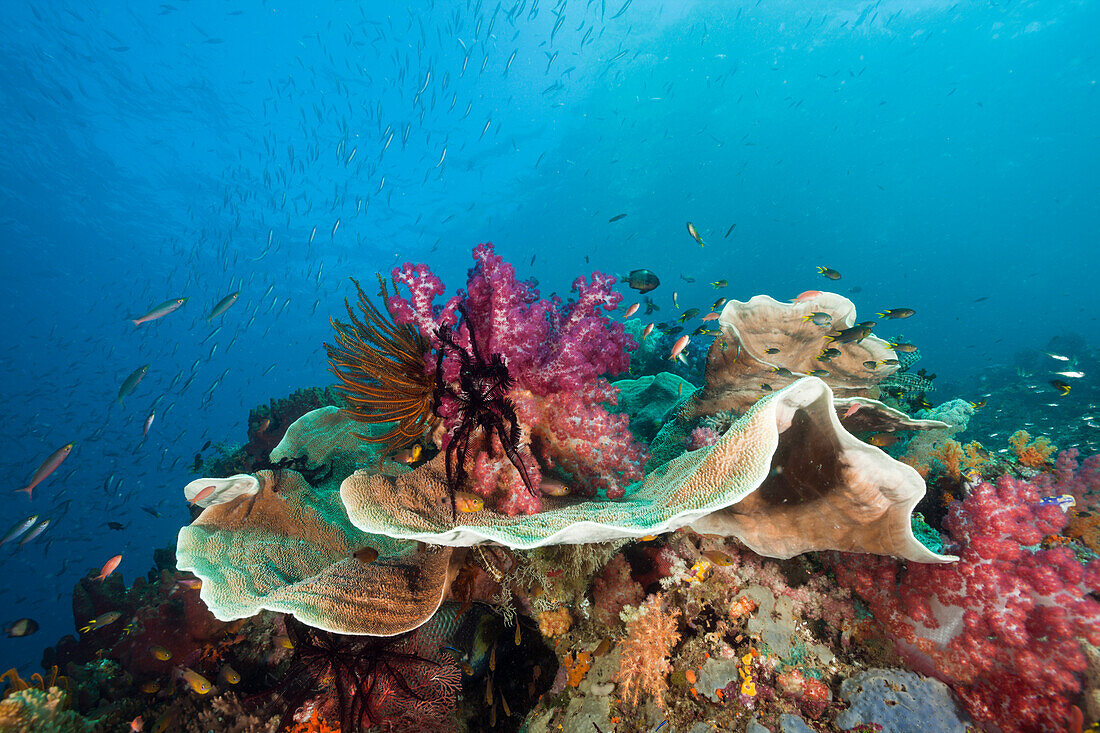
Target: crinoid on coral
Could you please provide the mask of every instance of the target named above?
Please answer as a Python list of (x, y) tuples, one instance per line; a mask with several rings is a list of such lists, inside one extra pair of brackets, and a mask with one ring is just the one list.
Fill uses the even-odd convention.
[[(463, 307), (459, 305), (457, 309), (469, 334), (469, 350), (456, 343), (450, 326), (441, 325), (436, 334), (440, 344), (437, 356), (434, 402), (441, 407), (441, 413), (453, 414), (459, 423), (447, 442), (445, 462), (453, 515), (455, 511), (455, 493), (465, 488), (467, 479), (466, 465), (470, 457), (471, 441), (484, 441), (500, 448), (518, 472), (528, 493), (536, 494), (531, 475), (520, 452), (522, 448), (522, 432), (518, 424), (514, 402), (507, 396), (515, 384), (501, 355), (494, 353), (485, 358), (479, 348), (473, 325)], [(460, 365), (456, 387), (443, 378), (443, 361), (448, 352), (457, 357)]]
[(386, 730), (415, 731), (445, 731), (462, 684), (459, 667), (444, 654), (432, 635), (420, 631), (384, 638), (333, 634), (306, 625), (287, 617), (287, 631), (294, 647), (289, 667), (277, 687), (286, 709), (279, 727), (281, 731), (305, 705), (333, 723), (339, 722), (339, 729), (346, 733), (381, 725)]
[[(341, 382), (340, 388), (346, 395), (349, 405), (345, 410), (358, 421), (371, 424), (392, 423), (392, 428), (378, 436), (369, 432), (359, 435), (363, 440), (386, 446), (379, 454), (379, 461), (386, 454), (411, 445), (421, 438), (434, 418), (433, 405), (434, 378), (426, 368), (425, 357), (429, 350), (429, 344), (412, 325), (396, 325), (369, 300), (356, 280), (352, 279), (358, 294), (358, 308), (361, 315), (357, 315), (349, 302), (345, 301), (350, 324), (332, 318), (336, 344), (325, 344), (333, 372)], [(390, 296), (385, 282), (379, 274), (380, 296), (384, 304), (388, 304)]]
[[(435, 372), (446, 388), (437, 393), (443, 402), (435, 408), (442, 419), (441, 446), (467, 455), (472, 466), (453, 467), (452, 478), (465, 469), (473, 479), (467, 489), (485, 499), (486, 508), (511, 516), (537, 513), (542, 507), (541, 495), (558, 496), (564, 493), (591, 496), (603, 490), (609, 498), (622, 498), (628, 485), (641, 478), (646, 453), (629, 432), (628, 417), (609, 413), (619, 394), (605, 379), (626, 370), (635, 342), (604, 312), (615, 309), (622, 296), (612, 291), (617, 278), (599, 273), (574, 280), (575, 299), (542, 298), (532, 283), (516, 279), (514, 268), (497, 255), (489, 243), (474, 248), (475, 267), (469, 271), (465, 291), (438, 307), (432, 301), (445, 291), (442, 281), (422, 265), (406, 265), (392, 272), (394, 282), (407, 286), (408, 296), (394, 295), (387, 303), (396, 323), (414, 325), (439, 350)], [(472, 384), (476, 393), (493, 404), (488, 414), (462, 404)], [(490, 431), (471, 424), (470, 417), (479, 417), (497, 425)], [(515, 420), (504, 406), (504, 399), (514, 404)], [(519, 453), (519, 442), (530, 451)]]

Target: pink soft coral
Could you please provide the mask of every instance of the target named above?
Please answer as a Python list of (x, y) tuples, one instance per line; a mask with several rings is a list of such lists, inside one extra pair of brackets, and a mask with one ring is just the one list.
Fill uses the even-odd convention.
[(1092, 509), (1100, 508), (1100, 454), (1094, 455), (1078, 463), (1079, 451), (1075, 448), (1060, 452), (1056, 460), (1053, 474), (1042, 474), (1035, 479), (1036, 484), (1052, 494), (1071, 494), (1079, 504)]
[(593, 614), (597, 620), (609, 626), (617, 626), (620, 622), (620, 613), (626, 605), (639, 606), (645, 597), (642, 585), (632, 578), (632, 570), (624, 555), (616, 554), (594, 579), (592, 591), (593, 599)]
[[(394, 295), (388, 304), (397, 324), (414, 324), (438, 347), (437, 330), (444, 325), (455, 330), (459, 305), (465, 310), (483, 355), (500, 354), (516, 387), (507, 395), (515, 404), (519, 426), (531, 453), (522, 455), (533, 485), (548, 471), (555, 473), (577, 494), (592, 495), (603, 489), (609, 498), (621, 497), (627, 484), (641, 478), (646, 457), (644, 449), (634, 442), (625, 417), (611, 414), (604, 405), (615, 405), (618, 393), (602, 376), (625, 372), (635, 342), (603, 312), (616, 308), (622, 296), (612, 291), (616, 277), (599, 273), (573, 281), (576, 300), (565, 303), (559, 298), (541, 299), (533, 284), (516, 279), (514, 268), (495, 253), (491, 244), (479, 244), (474, 250), (475, 267), (468, 272), (467, 292), (451, 298), (438, 310), (433, 300), (445, 292), (442, 282), (424, 265), (406, 265), (392, 272), (394, 280), (409, 287), (409, 297)], [(495, 436), (472, 451), (467, 471), (475, 478), (469, 489), (486, 498), (490, 506), (509, 515), (538, 512), (542, 499), (531, 495)], [(453, 407), (446, 398), (436, 411), (444, 418), (444, 446), (459, 422)], [(442, 362), (442, 379), (454, 383), (458, 374), (458, 360), (449, 354)], [(458, 326), (453, 339), (462, 348), (470, 347), (470, 328)]]
[(868, 601), (875, 615), (914, 666), (939, 677), (955, 688), (971, 716), (986, 728), (998, 727), (1006, 733), (1057, 729), (1081, 687), (1077, 675), (1085, 670), (1085, 660), (1077, 638), (1100, 643), (1100, 606), (1089, 594), (1100, 588), (1100, 560), (1082, 566), (1067, 547), (1036, 551), (1043, 537), (1061, 530), (1068, 520), (1058, 507), (1039, 505), (1040, 493), (1034, 485), (1005, 475), (994, 484), (982, 483), (963, 502), (953, 502), (944, 526), (959, 548), (960, 562), (951, 565), (911, 564), (902, 572), (898, 561), (867, 555), (846, 555), (833, 564), (837, 579)]

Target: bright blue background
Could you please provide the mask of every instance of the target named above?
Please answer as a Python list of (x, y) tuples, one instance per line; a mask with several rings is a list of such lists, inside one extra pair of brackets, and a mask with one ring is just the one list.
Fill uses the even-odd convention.
[[(489, 240), (547, 291), (563, 292), (576, 274), (650, 267), (665, 281), (653, 295), (667, 318), (674, 290), (682, 307), (707, 307), (716, 296), (706, 281), (728, 278), (727, 297), (861, 287), (853, 297), (863, 314), (902, 305), (919, 311), (903, 328), (942, 381), (964, 386), (982, 371), (1069, 330), (1096, 341), (1095, 280), (1099, 258), (1097, 2), (683, 2), (635, 0), (618, 16), (620, 0), (526, 4), (512, 17), (494, 2), (382, 3), (100, 2), (38, 3), (10, 0), (0, 10), (0, 239), (3, 243), (1, 467), (11, 490), (20, 487), (46, 454), (74, 439), (78, 448), (32, 500), (13, 494), (2, 500), (3, 528), (33, 512), (56, 519), (48, 533), (21, 549), (2, 547), (4, 621), (31, 615), (43, 624), (38, 636), (0, 642), (3, 664), (33, 671), (42, 647), (72, 630), (69, 600), (74, 580), (120, 551), (126, 581), (149, 569), (152, 547), (168, 545), (187, 518), (181, 491), (193, 453), (207, 440), (243, 440), (248, 409), (299, 387), (330, 382), (322, 345), (354, 275), (365, 279), (402, 261), (430, 262), (452, 289), (460, 284), (474, 243)], [(178, 295), (191, 297), (182, 311), (135, 329), (127, 319)], [(144, 362), (150, 373), (123, 405), (113, 403), (123, 378)], [(203, 319), (217, 299), (240, 288), (241, 300), (212, 326)], [(158, 416), (147, 441), (140, 442), (142, 422), (155, 404)], [(819, 264), (844, 273), (835, 285), (815, 273)], [(707, 242), (701, 249), (685, 232), (690, 219)], [(106, 529), (108, 519), (128, 525), (123, 533)]]

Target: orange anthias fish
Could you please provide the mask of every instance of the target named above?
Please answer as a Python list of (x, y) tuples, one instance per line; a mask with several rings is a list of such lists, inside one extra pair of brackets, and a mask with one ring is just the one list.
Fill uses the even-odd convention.
[(205, 487), (194, 496), (188, 503), (194, 505), (212, 495), (216, 489), (216, 485), (210, 485)]
[(32, 497), (32, 492), (35, 487), (51, 475), (64, 461), (70, 453), (76, 443), (70, 443), (53, 452), (39, 467), (35, 472), (30, 482), (26, 487), (16, 490), (19, 492), (26, 492), (28, 497)]
[(95, 578), (95, 580), (104, 581), (107, 577), (111, 575), (121, 562), (122, 557), (121, 553), (109, 559), (102, 568), (100, 575)]
[(678, 355), (686, 348), (690, 340), (689, 335), (685, 334), (678, 339), (674, 344), (669, 356), (669, 360), (675, 360)]
[(822, 291), (814, 290), (807, 290), (809, 291), (804, 291), (791, 301), (795, 303), (803, 302), (810, 299), (814, 298), (822, 294)]
[(635, 314), (640, 308), (640, 304), (634, 303), (627, 308), (624, 317), (628, 318)]
[(862, 403), (852, 403), (847, 409), (843, 415), (841, 419), (847, 418), (854, 414), (862, 407)]

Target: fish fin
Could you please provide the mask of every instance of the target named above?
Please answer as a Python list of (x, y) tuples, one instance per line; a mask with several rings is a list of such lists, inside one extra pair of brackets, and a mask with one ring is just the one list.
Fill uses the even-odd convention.
[(132, 323), (133, 323), (135, 327), (141, 325), (141, 321), (134, 319), (132, 319)]
[(27, 487), (15, 490), (14, 494), (15, 493), (19, 493), (24, 492), (28, 495), (28, 498), (33, 498), (32, 493), (34, 487)]

